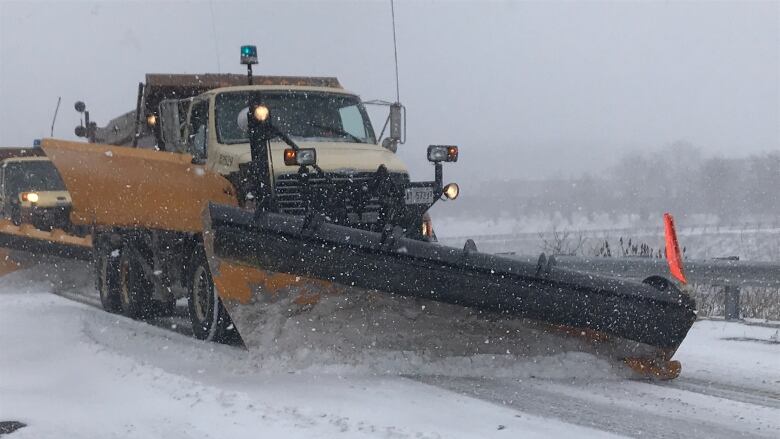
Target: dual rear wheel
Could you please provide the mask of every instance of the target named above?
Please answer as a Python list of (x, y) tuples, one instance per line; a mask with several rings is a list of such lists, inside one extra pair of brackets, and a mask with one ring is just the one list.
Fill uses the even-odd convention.
[(159, 315), (164, 306), (152, 300), (153, 283), (147, 279), (140, 261), (132, 257), (132, 252), (123, 248), (100, 252), (96, 260), (96, 285), (104, 310), (113, 313), (118, 313), (134, 319), (142, 319), (155, 315)]
[[(176, 302), (160, 303), (152, 299), (154, 284), (148, 279), (141, 262), (132, 256), (133, 252), (126, 248), (101, 250), (95, 259), (96, 277), (96, 285), (104, 310), (113, 313), (120, 313), (133, 319), (144, 319), (152, 316), (173, 314)], [(194, 337), (205, 340), (223, 342), (229, 342), (236, 338), (237, 333), (227, 312), (217, 294), (204, 251), (199, 247), (193, 255), (188, 280), (188, 308)]]

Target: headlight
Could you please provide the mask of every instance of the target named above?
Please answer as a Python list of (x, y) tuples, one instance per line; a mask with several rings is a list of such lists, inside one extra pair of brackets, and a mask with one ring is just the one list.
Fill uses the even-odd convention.
[(257, 105), (253, 110), (253, 116), (256, 120), (260, 122), (265, 122), (269, 117), (270, 113), (269, 108), (263, 105)]
[(157, 116), (153, 114), (149, 114), (146, 119), (148, 126), (153, 127), (157, 124)]
[(459, 186), (455, 183), (449, 183), (444, 187), (443, 191), (443, 195), (448, 199), (453, 200), (457, 198), (459, 194)]
[(293, 166), (297, 165), (301, 166), (316, 165), (316, 150), (313, 148), (299, 149), (297, 150), (289, 148), (284, 150), (284, 161), (286, 166)]
[(458, 147), (450, 145), (429, 145), (427, 152), (428, 160), (432, 162), (436, 163), (444, 161), (449, 162), (456, 162), (458, 157)]
[(37, 203), (39, 199), (39, 197), (37, 193), (33, 192), (28, 192), (30, 193), (22, 193), (22, 200), (24, 201), (28, 201), (32, 203)]

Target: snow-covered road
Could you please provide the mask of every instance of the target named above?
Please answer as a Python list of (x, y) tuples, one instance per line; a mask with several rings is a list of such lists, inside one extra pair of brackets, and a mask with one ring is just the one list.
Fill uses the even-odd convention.
[(780, 437), (780, 336), (775, 328), (709, 321), (698, 322), (677, 354), (684, 366), (682, 377), (668, 384), (626, 380), (602, 361), (578, 352), (530, 359), (508, 369), (503, 365), (493, 368), (483, 358), (436, 367), (412, 363), (399, 368), (397, 362), (312, 367), (312, 358), (297, 362), (305, 353), (298, 352), (289, 358), (251, 354), (239, 348), (198, 341), (174, 331), (108, 314), (94, 307), (51, 294), (54, 290), (71, 293), (90, 289), (83, 267), (69, 262), (63, 266), (42, 265), (0, 277), (0, 421), (18, 420), (29, 425), (10, 435), (15, 438), (55, 438), (163, 437), (167, 438), (318, 437), (455, 438), (524, 437)]

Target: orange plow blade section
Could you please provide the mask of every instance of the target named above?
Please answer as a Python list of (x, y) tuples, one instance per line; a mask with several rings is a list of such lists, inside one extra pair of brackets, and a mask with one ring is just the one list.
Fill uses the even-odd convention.
[(13, 272), (25, 267), (21, 262), (17, 261), (13, 258), (10, 250), (6, 249), (0, 249), (0, 277)]
[(72, 198), (73, 206), (71, 221), (79, 225), (106, 225), (114, 227), (139, 227), (188, 232), (202, 232), (201, 214), (206, 203), (210, 201), (232, 205), (237, 205), (235, 190), (229, 181), (217, 174), (206, 170), (204, 166), (192, 164), (191, 155), (142, 149), (48, 139), (43, 139), (42, 147), (61, 175)]
[(4, 234), (17, 236), (23, 238), (28, 238), (65, 245), (78, 247), (91, 248), (92, 244), (91, 235), (83, 236), (71, 235), (60, 229), (56, 229), (49, 231), (40, 230), (29, 224), (22, 224), (16, 227), (12, 222), (5, 219), (0, 219), (0, 233)]
[[(48, 231), (35, 228), (32, 224), (26, 224), (16, 225), (5, 219), (0, 219), (0, 249), (18, 250), (37, 255), (50, 255), (60, 257), (87, 260), (91, 259), (92, 253), (92, 239), (91, 235), (82, 236), (70, 234), (60, 229)], [(5, 271), (0, 267), (0, 275)]]

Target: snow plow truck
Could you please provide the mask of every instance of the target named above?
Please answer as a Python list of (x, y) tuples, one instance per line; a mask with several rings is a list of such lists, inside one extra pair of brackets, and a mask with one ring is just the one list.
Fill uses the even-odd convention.
[[(437, 201), (457, 198), (459, 186), (443, 182), (443, 164), (458, 161), (457, 145), (430, 145), (426, 151), (435, 173), (431, 181), (413, 182), (394, 151), (403, 140), (404, 108), (398, 103), (389, 104), (389, 136), (380, 142), (360, 98), (342, 87), (336, 78), (253, 76), (251, 53), (242, 50), (242, 62), (248, 63), (249, 75), (148, 75), (140, 87), (137, 108), (100, 129), (89, 124), (78, 130), (90, 143), (43, 139), (42, 148), (61, 174), (72, 200), (71, 221), (76, 226), (89, 227), (98, 289), (104, 309), (135, 318), (172, 311), (177, 299), (187, 297), (193, 332), (199, 339), (220, 340), (237, 334), (248, 349), (273, 349), (283, 332), (297, 331), (300, 344), (340, 352), (356, 349), (421, 350), (431, 355), (501, 354), (520, 351), (529, 327), (565, 336), (560, 339), (575, 340), (580, 348), (619, 361), (645, 376), (667, 379), (678, 376), (681, 364), (671, 358), (695, 320), (695, 302), (664, 277), (655, 275), (640, 283), (560, 269), (544, 255), (534, 264), (479, 252), (472, 241), (460, 249), (437, 244), (427, 212)], [(449, 329), (446, 337), (430, 335), (445, 325)]]

